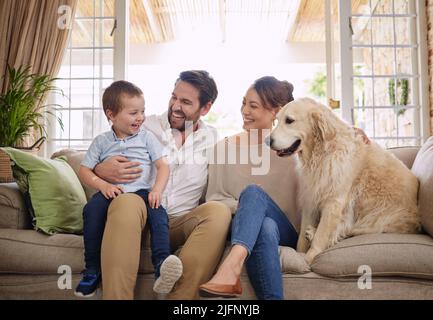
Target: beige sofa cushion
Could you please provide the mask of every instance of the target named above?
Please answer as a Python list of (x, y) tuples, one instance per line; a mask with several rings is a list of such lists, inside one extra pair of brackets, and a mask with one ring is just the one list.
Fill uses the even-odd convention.
[(420, 147), (410, 146), (406, 146), (408, 147), (397, 147), (386, 149), (392, 153), (400, 160), (410, 169), (412, 166), (419, 150), (420, 150)]
[(0, 228), (25, 229), (32, 228), (31, 223), (31, 218), (25, 205), (22, 193), (20, 192), (17, 183), (8, 183), (6, 184), (0, 184)]
[[(53, 154), (51, 158), (62, 157), (60, 156), (66, 157), (66, 160), (68, 163), (72, 168), (78, 177), (79, 168), (82, 161), (83, 160), (86, 153), (85, 151), (80, 151), (69, 149), (65, 149), (60, 151)], [(80, 179), (80, 181), (86, 194), (88, 200), (98, 191), (85, 185)]]
[(420, 183), (418, 198), (418, 202), (422, 225), (424, 230), (432, 236), (433, 236), (433, 135), (424, 144), (418, 153), (412, 168), (412, 172), (416, 175)]
[[(84, 252), (83, 237), (78, 235), (66, 234), (58, 234), (50, 236), (31, 230), (0, 229), (0, 273), (45, 274), (56, 274), (59, 266), (64, 265), (70, 266), (73, 273), (80, 273), (84, 268)], [(139, 273), (153, 273), (153, 267), (151, 261), (150, 249), (148, 248), (149, 238), (147, 231), (144, 236), (143, 244), (146, 244), (141, 251)]]
[(336, 277), (359, 277), (358, 268), (363, 265), (371, 267), (373, 280), (375, 276), (400, 276), (433, 279), (433, 240), (430, 236), (423, 234), (373, 234), (371, 235), (364, 235), (346, 239), (315, 257), (311, 266), (312, 271), (323, 276)]

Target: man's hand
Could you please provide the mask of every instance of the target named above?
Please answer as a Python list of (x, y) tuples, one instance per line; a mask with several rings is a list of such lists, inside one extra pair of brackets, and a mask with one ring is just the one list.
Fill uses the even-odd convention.
[(108, 199), (113, 199), (117, 197), (119, 195), (123, 193), (123, 191), (122, 187), (118, 186), (109, 183), (105, 183), (101, 186), (100, 190), (103, 195)]
[(160, 192), (156, 191), (151, 191), (148, 196), (149, 205), (150, 205), (152, 209), (155, 209), (159, 207), (161, 203), (161, 200), (162, 196)]
[(371, 141), (370, 140), (366, 134), (362, 129), (355, 127), (352, 128), (355, 130), (355, 134), (361, 136), (363, 140), (364, 143), (366, 144), (370, 144)]
[(133, 182), (138, 179), (141, 175), (142, 170), (143, 169), (139, 168), (140, 164), (139, 162), (132, 162), (126, 158), (121, 156), (114, 156), (101, 163), (96, 166), (94, 170), (95, 174), (104, 180), (112, 183), (119, 184), (129, 183)]

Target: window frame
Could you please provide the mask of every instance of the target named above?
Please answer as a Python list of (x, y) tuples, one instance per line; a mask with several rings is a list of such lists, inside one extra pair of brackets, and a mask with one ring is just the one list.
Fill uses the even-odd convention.
[[(427, 36), (425, 30), (427, 30), (426, 19), (426, 10), (422, 0), (409, 1), (410, 10), (408, 14), (395, 14), (394, 0), (390, 0), (393, 4), (393, 10), (392, 14), (352, 14), (351, 9), (351, 1), (343, 0), (339, 0), (340, 44), (341, 70), (341, 106), (343, 119), (352, 125), (354, 124), (353, 111), (362, 109), (358, 107), (354, 106), (354, 79), (359, 78), (369, 78), (373, 79), (384, 77), (397, 80), (399, 78), (412, 78), (413, 102), (407, 109), (415, 109), (414, 122), (414, 137), (408, 137), (399, 135), (398, 121), (397, 122), (397, 137), (384, 137), (376, 136), (376, 133), (370, 138), (379, 140), (408, 139), (416, 139), (420, 146), (430, 135), (428, 85), (428, 80), (427, 59), (428, 55), (427, 46)], [(412, 73), (408, 75), (399, 75), (395, 73), (391, 76), (375, 75), (373, 70), (371, 76), (361, 76), (353, 74), (353, 49), (364, 47), (372, 48), (389, 47), (395, 49), (402, 47), (407, 47), (417, 53), (411, 55), (412, 63)], [(394, 44), (387, 46), (372, 44), (368, 45), (353, 44), (352, 39), (352, 28), (351, 24), (352, 18), (365, 17), (369, 18), (378, 17), (389, 17), (393, 18), (394, 37)], [(399, 45), (395, 43), (395, 17), (411, 18), (415, 19), (415, 28), (410, 28), (411, 35), (411, 39), (416, 39), (415, 45)], [(372, 106), (363, 106), (362, 108), (375, 110), (387, 108), (395, 106), (376, 106), (373, 99)], [(373, 0), (369, 0), (370, 9), (372, 8)], [(376, 131), (374, 125), (375, 118), (373, 114), (373, 130)], [(374, 84), (373, 86), (373, 98), (374, 98)]]

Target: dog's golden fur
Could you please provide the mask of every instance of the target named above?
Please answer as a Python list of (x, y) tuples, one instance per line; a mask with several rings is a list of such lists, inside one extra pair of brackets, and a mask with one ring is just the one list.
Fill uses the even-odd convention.
[(418, 180), (402, 162), (373, 142), (366, 144), (360, 135), (356, 135), (354, 130), (339, 118), (328, 108), (311, 99), (305, 98), (291, 102), (282, 109), (278, 116), (278, 125), (271, 135), (271, 147), (282, 155), (297, 153), (299, 160), (298, 169), (300, 185), (299, 203), (302, 209), (302, 221), (297, 250), (306, 253), (306, 259), (309, 264), (316, 255), (345, 238), (362, 234), (379, 233), (418, 233), (420, 226), (417, 205)]

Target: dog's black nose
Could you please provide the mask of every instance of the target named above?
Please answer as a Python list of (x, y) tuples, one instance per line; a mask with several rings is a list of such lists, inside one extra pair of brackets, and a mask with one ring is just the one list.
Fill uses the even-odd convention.
[(273, 143), (273, 138), (272, 140), (271, 136), (267, 136), (265, 139), (265, 144), (270, 147), (271, 147)]

